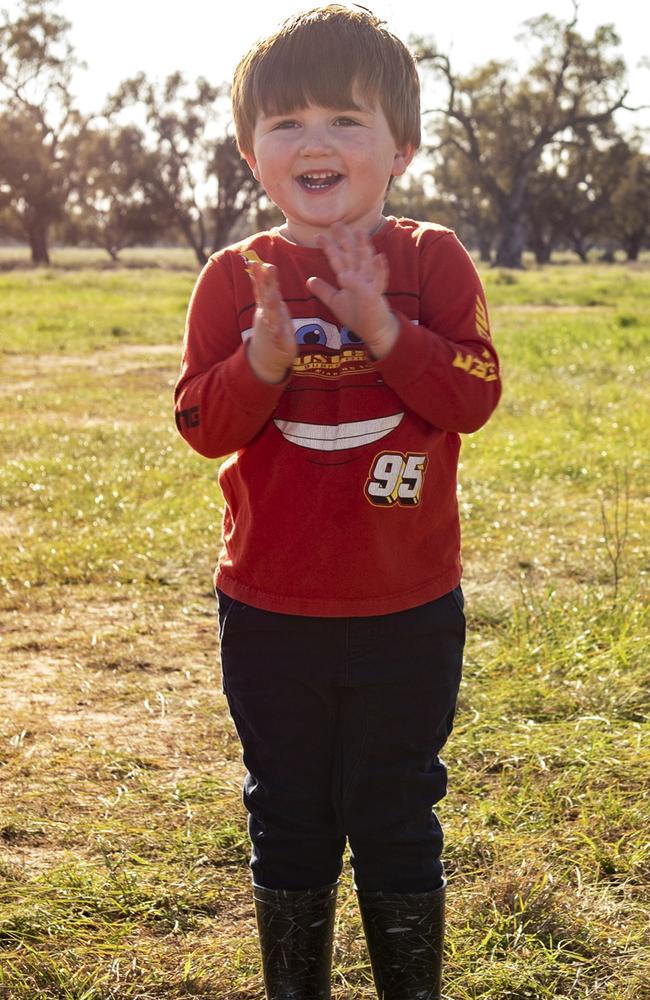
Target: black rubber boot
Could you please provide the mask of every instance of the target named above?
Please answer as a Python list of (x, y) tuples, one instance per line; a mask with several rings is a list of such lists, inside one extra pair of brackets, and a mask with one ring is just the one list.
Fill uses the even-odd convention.
[(268, 1000), (331, 1000), (331, 969), (337, 888), (338, 883), (308, 891), (272, 890), (257, 885), (253, 886), (265, 986)]
[(446, 882), (438, 890), (410, 894), (358, 891), (357, 895), (375, 984), (379, 1000), (440, 1000), (445, 907)]

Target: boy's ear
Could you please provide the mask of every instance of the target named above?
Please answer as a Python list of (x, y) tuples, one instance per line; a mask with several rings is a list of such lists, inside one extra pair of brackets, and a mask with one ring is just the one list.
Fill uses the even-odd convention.
[(392, 172), (392, 176), (400, 176), (406, 171), (415, 154), (416, 150), (413, 145), (407, 145), (397, 150), (395, 155)]
[(243, 153), (244, 158), (246, 161), (253, 174), (254, 178), (258, 181), (260, 180), (259, 173), (257, 169), (257, 163), (255, 158), (252, 153)]

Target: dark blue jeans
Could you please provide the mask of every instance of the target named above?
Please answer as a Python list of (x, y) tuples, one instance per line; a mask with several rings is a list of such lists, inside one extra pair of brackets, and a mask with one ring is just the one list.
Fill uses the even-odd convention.
[(277, 614), (248, 606), (218, 591), (223, 687), (241, 742), (247, 774), (242, 788), (252, 846), (251, 867), (254, 882), (267, 888), (301, 890), (333, 883), (339, 878), (347, 836), (356, 887), (368, 891), (421, 892), (436, 889), (442, 880), (442, 830), (432, 807), (446, 794), (447, 774), (439, 753), (451, 732), (461, 675), (465, 628), (461, 587), (434, 601), (394, 614), (361, 618), (320, 618)]

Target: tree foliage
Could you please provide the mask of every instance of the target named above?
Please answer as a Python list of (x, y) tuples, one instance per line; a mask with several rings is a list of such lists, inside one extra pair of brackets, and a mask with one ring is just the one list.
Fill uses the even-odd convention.
[(157, 155), (146, 148), (142, 131), (133, 125), (110, 129), (88, 129), (77, 149), (76, 168), (65, 233), (70, 242), (82, 242), (101, 247), (116, 261), (122, 248), (155, 240), (172, 222), (166, 202), (161, 198)]
[(646, 244), (650, 235), (650, 157), (637, 146), (632, 150), (618, 176), (618, 180), (611, 199), (611, 217), (613, 229), (612, 234), (614, 240), (622, 246), (630, 260), (636, 260), (642, 247)]
[[(419, 157), (420, 170), (391, 187), (386, 210), (453, 226), (466, 243), (499, 266), (521, 266), (523, 249), (532, 249), (540, 262), (548, 261), (554, 249), (570, 247), (582, 259), (597, 246), (609, 260), (620, 246), (632, 260), (648, 242), (650, 226), (650, 165), (641, 134), (621, 135), (614, 122), (617, 109), (626, 108), (625, 66), (613, 26), (602, 25), (588, 38), (578, 30), (578, 4), (567, 22), (547, 15), (527, 21), (519, 40), (531, 53), (525, 69), (493, 59), (463, 75), (454, 72), (450, 60), (429, 38), (413, 40), (426, 90), (433, 84), (442, 98), (426, 113), (430, 137)], [(102, 246), (115, 260), (123, 247), (172, 235), (192, 248), (199, 265), (214, 251), (245, 232), (276, 224), (279, 215), (240, 158), (230, 127), (228, 88), (200, 78), (192, 85), (177, 71), (157, 85), (142, 74), (123, 81), (98, 114), (84, 117), (76, 108), (71, 81), (78, 62), (68, 39), (69, 23), (55, 11), (58, 0), (20, 0), (15, 15), (0, 14), (0, 231), (29, 241), (34, 264), (48, 263), (48, 238), (53, 226), (68, 239)]]
[(160, 204), (194, 251), (199, 263), (204, 265), (210, 253), (224, 245), (233, 226), (242, 215), (249, 212), (259, 197), (259, 189), (246, 164), (240, 158), (234, 139), (226, 133), (223, 115), (217, 103), (226, 93), (226, 89), (199, 78), (193, 91), (189, 91), (182, 73), (173, 73), (159, 89), (142, 74), (123, 82), (116, 93), (110, 98), (103, 113), (113, 122), (130, 106), (139, 105), (144, 109), (146, 125), (155, 142), (158, 169), (150, 176)]
[(437, 138), (429, 149), (438, 164), (450, 158), (459, 162), (454, 171), (465, 173), (467, 184), (477, 188), (492, 204), (498, 223), (497, 265), (520, 267), (526, 240), (526, 210), (533, 178), (540, 170), (544, 152), (553, 144), (576, 143), (587, 134), (592, 142), (611, 131), (614, 111), (626, 107), (625, 63), (614, 50), (620, 42), (612, 25), (601, 25), (589, 39), (577, 30), (577, 5), (572, 20), (566, 23), (547, 14), (528, 21), (522, 38), (528, 41), (535, 52), (526, 73), (518, 72), (511, 63), (492, 61), (464, 76), (454, 73), (449, 58), (423, 39), (417, 42), (417, 55), (424, 72), (432, 73), (446, 90), (446, 103), (433, 110)]
[(596, 247), (603, 249), (603, 260), (613, 260), (616, 247), (623, 247), (630, 258), (636, 256), (650, 231), (649, 219), (648, 156), (641, 151), (639, 137), (626, 138), (614, 132), (606, 144), (590, 142), (588, 136), (573, 144), (557, 144), (546, 151), (544, 161), (531, 179), (527, 211), (528, 244), (535, 253), (538, 263), (547, 263), (554, 249), (560, 247), (572, 249), (582, 261), (586, 261), (589, 251)]
[(48, 263), (48, 234), (51, 224), (62, 218), (71, 188), (71, 167), (76, 151), (76, 139), (84, 133), (87, 122), (75, 108), (71, 87), (72, 70), (77, 64), (67, 36), (70, 24), (54, 11), (52, 0), (23, 0), (18, 15), (11, 21), (6, 11), (0, 29), (0, 188), (4, 215), (9, 216), (13, 228), (22, 233), (29, 243), (34, 264)]

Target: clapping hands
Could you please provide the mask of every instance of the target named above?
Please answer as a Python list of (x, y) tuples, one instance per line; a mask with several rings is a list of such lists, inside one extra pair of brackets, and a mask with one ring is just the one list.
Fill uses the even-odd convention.
[(248, 353), (250, 364), (258, 378), (269, 383), (278, 383), (283, 381), (297, 353), (297, 348), (294, 331), (288, 310), (281, 296), (277, 275), (277, 269), (274, 265), (257, 262), (251, 262), (249, 269), (253, 282), (256, 304), (256, 310), (252, 336)]
[[(337, 222), (326, 235), (318, 235), (316, 242), (326, 255), (338, 282), (338, 288), (318, 277), (307, 278), (308, 289), (327, 306), (340, 322), (362, 339), (376, 359), (384, 357), (391, 349), (398, 337), (399, 323), (384, 297), (388, 285), (389, 271), (385, 256), (376, 252), (368, 236), (363, 232)], [(276, 266), (252, 261), (249, 268), (253, 283), (257, 308), (249, 350), (249, 361), (256, 375), (267, 383), (279, 383), (283, 381), (297, 353), (294, 330), (288, 310), (281, 296)]]
[(381, 358), (390, 351), (398, 336), (399, 322), (390, 309), (384, 295), (388, 285), (389, 269), (385, 255), (376, 252), (369, 237), (363, 232), (341, 223), (335, 223), (327, 235), (319, 235), (316, 240), (317, 244), (325, 253), (336, 277), (339, 287), (335, 287), (318, 277), (312, 277), (307, 280), (307, 286), (334, 314), (341, 324), (345, 325), (365, 342), (375, 358)]

